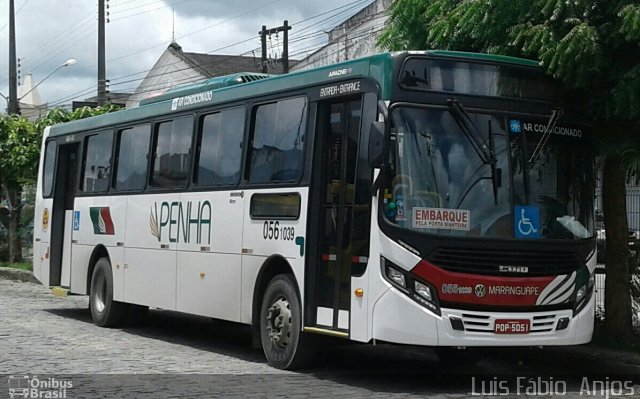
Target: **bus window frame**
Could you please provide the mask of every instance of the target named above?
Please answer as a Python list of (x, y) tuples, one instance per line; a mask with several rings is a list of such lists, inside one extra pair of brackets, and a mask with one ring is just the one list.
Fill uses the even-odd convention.
[[(140, 123), (123, 125), (124, 126), (118, 126), (114, 128), (116, 135), (114, 142), (114, 146), (112, 153), (112, 163), (114, 166), (113, 172), (111, 178), (111, 183), (108, 191), (109, 195), (126, 195), (138, 193), (143, 193), (147, 190), (148, 184), (150, 164), (150, 143), (153, 138), (153, 131), (151, 130), (154, 122), (153, 120), (147, 120)], [(145, 183), (142, 188), (132, 189), (118, 189), (116, 186), (118, 170), (120, 166), (119, 162), (120, 160), (120, 146), (123, 132), (141, 126), (149, 126), (149, 139), (147, 145), (148, 148), (146, 158), (147, 163), (145, 173), (146, 173), (144, 181)]]
[[(252, 107), (252, 103), (246, 101), (238, 103), (224, 104), (220, 107), (205, 109), (197, 113), (195, 123), (194, 135), (192, 144), (196, 144), (192, 148), (191, 166), (189, 184), (190, 191), (208, 191), (223, 190), (244, 185), (245, 162), (248, 139), (247, 136), (248, 124), (248, 110)], [(199, 184), (197, 180), (197, 171), (199, 164), (201, 150), (204, 121), (206, 117), (218, 113), (234, 109), (243, 109), (243, 122), (239, 174), (237, 181), (231, 184)]]
[[(241, 182), (243, 187), (255, 189), (290, 187), (298, 186), (302, 183), (306, 176), (308, 168), (307, 162), (309, 147), (314, 147), (309, 142), (310, 136), (315, 133), (311, 128), (311, 117), (315, 117), (315, 113), (312, 114), (311, 106), (316, 102), (310, 98), (309, 91), (312, 87), (309, 87), (302, 91), (297, 91), (289, 93), (285, 96), (272, 96), (248, 103), (249, 123), (245, 123), (245, 147), (243, 153), (243, 165), (241, 177)], [(305, 102), (305, 112), (304, 141), (300, 163), (301, 168), (297, 177), (295, 180), (285, 180), (254, 183), (250, 181), (251, 167), (251, 158), (255, 134), (256, 118), (257, 109), (261, 106), (269, 104), (276, 104), (281, 101), (292, 100), (290, 99), (302, 98)]]
[(567, 100), (563, 98), (559, 98), (554, 100), (503, 96), (496, 96), (484, 94), (477, 94), (454, 91), (437, 90), (430, 88), (416, 88), (410, 87), (402, 83), (402, 73), (405, 69), (405, 65), (411, 60), (418, 59), (434, 62), (442, 61), (481, 65), (486, 65), (498, 67), (508, 66), (525, 71), (530, 71), (545, 72), (541, 69), (534, 66), (522, 65), (514, 63), (503, 63), (489, 60), (477, 59), (472, 60), (461, 57), (457, 57), (434, 55), (409, 55), (399, 63), (395, 72), (394, 84), (404, 92), (425, 93), (432, 95), (440, 95), (448, 97), (462, 98), (467, 97), (484, 101), (492, 101), (519, 102), (533, 104), (566, 104)]
[[(172, 115), (158, 119), (153, 119), (148, 123), (151, 125), (150, 138), (150, 146), (147, 155), (147, 173), (145, 183), (145, 188), (142, 192), (157, 193), (183, 191), (187, 191), (191, 185), (193, 173), (193, 166), (194, 154), (193, 150), (194, 136), (197, 130), (198, 115), (194, 112)], [(188, 152), (189, 158), (187, 174), (184, 184), (180, 185), (164, 187), (160, 187), (152, 185), (153, 172), (153, 168), (156, 155), (158, 132), (159, 127), (162, 123), (171, 122), (173, 131), (173, 123), (179, 118), (191, 117), (191, 129), (189, 150)]]
[[(87, 197), (104, 195), (108, 195), (112, 190), (112, 184), (114, 168), (115, 156), (114, 152), (115, 150), (114, 146), (117, 140), (117, 130), (112, 126), (108, 126), (99, 130), (87, 132), (81, 136), (81, 160), (77, 186), (76, 197)], [(112, 170), (109, 177), (106, 189), (102, 191), (98, 191), (88, 192), (84, 191), (82, 186), (84, 181), (85, 174), (86, 160), (88, 141), (91, 137), (96, 136), (103, 133), (112, 133), (111, 148), (111, 153), (109, 159), (110, 165)]]
[[(287, 220), (292, 221), (299, 220), (301, 214), (302, 208), (302, 199), (299, 192), (291, 191), (286, 192), (264, 193), (255, 193), (251, 195), (249, 207), (249, 215), (252, 220)], [(271, 197), (295, 197), (297, 200), (297, 207), (296, 216), (286, 216), (276, 214), (262, 215), (256, 215), (255, 212), (254, 205), (259, 198), (268, 198)]]
[[(55, 189), (56, 174), (57, 166), (57, 156), (59, 144), (56, 138), (49, 138), (45, 143), (42, 174), (42, 198), (53, 198)], [(52, 166), (53, 168), (51, 180), (51, 185), (50, 189), (48, 193), (45, 192), (44, 188), (45, 179), (44, 179), (47, 160), (47, 149), (50, 143), (55, 143), (55, 150), (53, 154), (54, 157)]]

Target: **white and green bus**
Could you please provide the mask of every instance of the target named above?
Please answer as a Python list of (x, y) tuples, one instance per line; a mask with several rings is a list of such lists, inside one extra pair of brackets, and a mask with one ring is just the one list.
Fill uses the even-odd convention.
[(44, 134), (35, 213), (34, 274), (45, 286), (66, 288), (72, 294), (88, 295), (93, 321), (102, 327), (118, 326), (131, 311), (153, 307), (248, 324), (254, 330), (254, 343), (262, 345), (269, 364), (279, 368), (299, 368), (311, 358), (315, 334), (326, 334), (364, 343), (381, 342), (439, 347), (574, 345), (590, 341), (594, 324), (593, 277), (595, 265), (593, 156), (590, 131), (578, 106), (563, 98), (563, 93), (535, 62), (503, 56), (439, 51), (384, 53), (331, 66), (279, 76), (239, 73), (172, 90), (130, 109), (50, 127)]

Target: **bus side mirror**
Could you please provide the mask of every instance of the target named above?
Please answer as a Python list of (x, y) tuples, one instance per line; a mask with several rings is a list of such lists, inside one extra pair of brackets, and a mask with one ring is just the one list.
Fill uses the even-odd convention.
[(380, 168), (383, 162), (383, 143), (385, 127), (385, 123), (383, 122), (374, 121), (371, 125), (369, 136), (368, 151), (368, 157), (369, 163), (372, 168)]

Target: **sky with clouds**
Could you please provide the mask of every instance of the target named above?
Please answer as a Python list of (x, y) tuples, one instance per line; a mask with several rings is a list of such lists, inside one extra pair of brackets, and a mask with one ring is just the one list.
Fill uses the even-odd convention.
[[(107, 0), (109, 22), (106, 26), (106, 70), (111, 92), (133, 92), (174, 36), (185, 52), (260, 56), (260, 43), (258, 32), (264, 24), (269, 28), (280, 26), (286, 19), (293, 28), (289, 33), (291, 58), (302, 58), (326, 43), (326, 32), (372, 2), (371, 0), (159, 0)], [(79, 0), (14, 0), (16, 13), (16, 53), (21, 60), (20, 73), (22, 78), (30, 72), (36, 84), (71, 57), (76, 59), (78, 64), (59, 69), (38, 87), (42, 100), (52, 105), (70, 105), (72, 100), (82, 100), (96, 95), (97, 65), (97, 1)], [(0, 0), (0, 94), (8, 95), (9, 0)], [(282, 47), (282, 36), (270, 39), (269, 50), (276, 53)]]

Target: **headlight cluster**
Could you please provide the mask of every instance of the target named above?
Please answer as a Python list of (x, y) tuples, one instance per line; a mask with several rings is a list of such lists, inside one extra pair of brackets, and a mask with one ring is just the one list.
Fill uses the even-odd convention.
[(574, 316), (578, 314), (586, 305), (589, 301), (592, 295), (595, 283), (595, 274), (591, 273), (586, 281), (581, 285), (579, 285), (576, 294), (575, 304), (574, 311)]
[(426, 307), (433, 312), (439, 315), (441, 314), (438, 302), (436, 290), (431, 284), (421, 280), (383, 257), (381, 257), (381, 263), (383, 276), (394, 286), (406, 294), (415, 301)]

